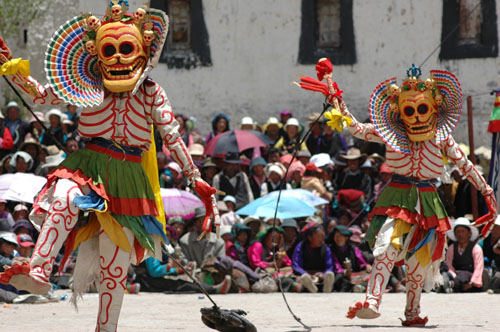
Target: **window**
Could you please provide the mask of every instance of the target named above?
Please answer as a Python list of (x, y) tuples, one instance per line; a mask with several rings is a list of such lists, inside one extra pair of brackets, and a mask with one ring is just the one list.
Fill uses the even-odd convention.
[(352, 0), (302, 0), (302, 21), (298, 63), (304, 64), (315, 64), (321, 57), (329, 57), (333, 64), (354, 64), (356, 60), (355, 46), (352, 13)]
[(441, 47), (440, 59), (444, 60), (449, 59), (474, 58), (496, 57), (498, 53), (496, 6), (495, 0), (443, 0), (443, 9), (442, 30), (441, 39), (443, 43)]
[(169, 68), (178, 68), (189, 69), (201, 66), (212, 66), (208, 34), (203, 14), (202, 0), (151, 0), (151, 7), (163, 10), (168, 14), (170, 23), (167, 39), (160, 58), (160, 62), (166, 63)]

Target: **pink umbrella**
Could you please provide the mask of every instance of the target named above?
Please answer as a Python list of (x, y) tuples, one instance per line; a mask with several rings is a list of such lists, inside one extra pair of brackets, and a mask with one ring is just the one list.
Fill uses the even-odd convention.
[(166, 189), (162, 187), (160, 190), (165, 210), (165, 214), (167, 218), (175, 216), (180, 216), (184, 218), (192, 218), (194, 215), (194, 210), (198, 207), (203, 206), (203, 203), (198, 197), (191, 193), (186, 191), (173, 188)]
[(222, 153), (233, 152), (238, 153), (251, 148), (264, 147), (270, 144), (271, 142), (269, 138), (260, 132), (251, 130), (234, 130), (222, 133), (221, 133), (210, 140), (205, 150), (205, 155), (217, 155)]

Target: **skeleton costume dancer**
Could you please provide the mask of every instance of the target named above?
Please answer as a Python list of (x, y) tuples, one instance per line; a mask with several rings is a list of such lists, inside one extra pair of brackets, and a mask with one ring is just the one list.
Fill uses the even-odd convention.
[[(173, 157), (182, 168), (185, 175), (200, 194), (207, 208), (207, 215), (217, 216), (217, 210), (212, 208), (215, 201), (212, 194), (216, 191), (201, 180), (199, 171), (194, 165), (178, 132), (178, 126), (164, 90), (146, 76), (157, 63), (167, 34), (168, 17), (159, 10), (140, 8), (132, 15), (126, 13), (129, 4), (123, 0), (113, 0), (109, 6), (106, 16), (102, 20), (90, 15), (76, 17), (59, 27), (48, 46), (45, 63), (49, 84), (44, 87), (31, 78), (17, 73), (11, 77), (12, 82), (32, 97), (34, 103), (42, 105), (56, 105), (67, 103), (85, 107), (80, 118), (79, 135), (91, 139), (86, 148), (70, 154), (56, 170), (49, 174), (47, 184), (35, 201), (31, 219), (43, 225), (30, 264), (16, 265), (0, 275), (0, 281), (35, 294), (45, 294), (51, 288), (49, 280), (55, 258), (64, 243), (68, 254), (79, 246), (79, 254), (74, 274), (76, 295), (83, 293), (95, 281), (101, 297), (96, 331), (115, 331), (122, 302), (129, 263), (139, 264), (148, 253), (161, 255), (160, 240), (166, 238), (152, 187), (154, 185), (147, 176), (144, 152), (152, 146), (151, 133), (152, 124), (156, 125)], [(0, 38), (1, 50), (0, 63), (10, 65), (10, 52)]]
[(425, 81), (420, 80), (421, 70), (413, 66), (407, 72), (408, 77), (400, 89), (396, 84), (396, 79), (392, 78), (381, 83), (372, 94), (369, 107), (372, 124), (361, 124), (350, 114), (344, 103), (340, 106), (342, 114), (352, 119), (348, 129), (356, 138), (385, 144), (387, 148), (387, 162), (393, 173), (392, 180), (378, 200), (370, 216), (371, 222), (367, 237), (376, 258), (373, 267), (364, 302), (359, 302), (348, 310), (347, 318), (358, 317), (368, 319), (380, 316), (379, 307), (392, 269), (397, 262), (404, 262), (407, 274), (406, 291), (407, 296), (404, 326), (424, 326), (428, 317), (421, 318), (419, 305), (422, 289), (428, 291), (433, 287), (445, 249), (445, 233), (450, 227), (448, 217), (436, 191), (436, 180), (444, 171), (442, 154), (454, 163), (474, 186), (486, 197), (492, 207), (492, 219), (496, 214), (496, 203), (492, 190), (453, 139), (451, 132), (458, 121), (462, 106), (461, 88), (456, 77), (449, 72), (433, 70), (430, 78)]

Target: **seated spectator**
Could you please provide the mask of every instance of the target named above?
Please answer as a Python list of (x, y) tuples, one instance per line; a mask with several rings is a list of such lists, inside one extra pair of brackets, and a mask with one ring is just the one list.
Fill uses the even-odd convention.
[(271, 146), (274, 146), (281, 137), (280, 130), (282, 127), (282, 125), (276, 117), (269, 117), (267, 121), (263, 126), (263, 130), (265, 135), (271, 140)]
[(228, 195), (234, 196), (236, 199), (236, 209), (239, 209), (246, 205), (254, 200), (253, 194), (250, 185), (247, 175), (241, 171), (240, 166), (241, 160), (238, 153), (228, 152), (225, 157), (222, 171), (215, 176), (213, 180), (213, 187), (224, 192)]
[(280, 162), (280, 156), (281, 158), (280, 152), (278, 149), (274, 148), (270, 148), (267, 152), (267, 159), (266, 157), (267, 163), (273, 163)]
[(65, 159), (63, 150), (58, 152), (58, 153), (51, 155), (49, 155), (45, 157), (45, 161), (41, 164), (35, 172), (35, 174), (42, 176), (45, 176), (60, 165), (61, 162)]
[(17, 235), (18, 249), (17, 247), (18, 256), (23, 258), (30, 259), (32, 254), (33, 249), (35, 246), (35, 244), (32, 238), (29, 234), (23, 234), (21, 233)]
[(63, 119), (63, 115), (59, 109), (52, 109), (46, 113), (46, 121), (49, 123), (48, 130), (43, 132), (40, 138), (40, 143), (47, 146), (52, 145), (56, 145), (56, 141), (60, 143), (60, 145), (64, 145), (66, 140), (66, 136), (63, 131), (62, 124)]
[(10, 168), (10, 172), (13, 173), (19, 172), (22, 173), (29, 173), (32, 169), (34, 162), (31, 156), (27, 153), (22, 151), (17, 151), (19, 152), (14, 153), (9, 163)]
[(304, 240), (298, 243), (294, 251), (292, 262), (292, 266), (295, 274), (301, 277), (299, 279), (302, 284), (310, 293), (318, 293), (318, 285), (324, 293), (329, 293), (332, 291), (335, 277), (334, 275), (331, 251), (325, 243), (325, 235), (321, 225), (314, 222), (309, 222), (302, 230)]
[(269, 226), (273, 226), (280, 227), (282, 222), (282, 220), (278, 218), (268, 217), (269, 218), (265, 218), (263, 223), (265, 227)]
[(280, 157), (279, 163), (281, 163), (285, 168), (289, 167), (290, 164), (292, 160), (293, 156), (292, 154), (286, 153)]
[(23, 219), (27, 220), (28, 218), (29, 212), (27, 206), (23, 204), (18, 204), (14, 207), (13, 216), (15, 222), (21, 219)]
[(287, 183), (283, 186), (283, 179), (286, 169), (281, 163), (271, 163), (266, 165), (265, 169), (264, 169), (267, 179), (263, 184), (262, 182), (261, 191), (261, 197), (263, 197), (269, 193), (278, 190), (279, 190), (282, 186), (284, 190), (291, 189), (291, 185)]
[(332, 201), (333, 194), (327, 191), (321, 179), (319, 174), (321, 171), (316, 165), (310, 162), (306, 165), (306, 169), (304, 175), (302, 179), (301, 186), (302, 189), (308, 190), (329, 201)]
[(175, 232), (172, 236), (170, 241), (176, 244), (179, 238), (183, 236), (185, 233), (185, 223), (182, 217), (178, 216), (174, 216), (176, 217), (170, 217), (167, 222), (167, 225), (172, 227), (173, 228)]
[(248, 117), (243, 117), (241, 121), (240, 128), (242, 130), (255, 130), (255, 124), (252, 118), (247, 116)]
[(367, 200), (370, 200), (372, 195), (372, 181), (370, 177), (366, 174), (360, 170), (360, 166), (363, 164), (366, 159), (366, 154), (361, 154), (359, 149), (355, 148), (350, 148), (346, 154), (340, 156), (345, 160), (347, 164), (347, 168), (344, 172), (339, 174), (335, 186), (337, 190), (346, 189), (355, 189), (363, 191)]
[(13, 217), (10, 212), (6, 210), (6, 208), (7, 200), (0, 198), (0, 219), (7, 219), (11, 227), (15, 226), (14, 225), (14, 221)]
[[(42, 112), (36, 111), (35, 110), (34, 115), (32, 113), (31, 117), (28, 122), (29, 124), (27, 132), (36, 140), (40, 143), (40, 138), (43, 132), (43, 128), (41, 124), (39, 123), (41, 122), (45, 125), (44, 115)], [(36, 120), (38, 119), (39, 121)]]
[(289, 118), (286, 123), (284, 127), (285, 132), (284, 136), (280, 138), (280, 139), (274, 146), (277, 150), (285, 151), (292, 154), (297, 150), (306, 150), (307, 148), (305, 143), (300, 144), (300, 132), (301, 126), (296, 118)]
[(211, 258), (225, 255), (225, 245), (222, 239), (217, 238), (216, 233), (210, 233), (202, 239), (198, 241), (197, 239), (202, 232), (202, 229), (205, 216), (205, 207), (200, 207), (195, 209), (194, 224), (194, 231), (184, 234), (179, 241), (179, 245), (185, 258), (189, 261), (196, 262), (197, 266), (201, 266)]
[(485, 258), (487, 258), (490, 264), (491, 272), (491, 277), (488, 286), (488, 293), (500, 293), (500, 218), (497, 217), (494, 225), (491, 232), (490, 236), (483, 241), (483, 251)]
[(301, 188), (301, 183), (306, 169), (304, 165), (299, 161), (294, 161), (290, 166), (287, 177), (288, 182), (292, 188), (293, 189)]
[(221, 215), (221, 226), (227, 226), (231, 227), (235, 224), (240, 223), (244, 220), (241, 217), (234, 212), (236, 208), (236, 199), (235, 197), (230, 195), (226, 195), (223, 200), (223, 201), (226, 205), (228, 210), (229, 211)]
[(250, 167), (250, 175), (249, 180), (253, 195), (255, 199), (261, 197), (261, 188), (262, 184), (266, 181), (266, 177), (264, 169), (267, 164), (264, 158), (260, 157), (252, 159)]
[[(284, 230), (280, 227), (276, 227), (268, 226), (260, 235), (259, 233), (258, 241), (254, 242), (248, 249), (247, 253), (248, 253), (249, 264), (252, 269), (260, 268), (265, 269), (273, 266), (273, 250), (276, 249), (276, 263), (278, 267), (291, 267), (292, 262), (283, 249), (283, 236)], [(274, 242), (275, 247), (272, 246)]]
[(65, 147), (67, 155), (69, 155), (76, 151), (80, 149), (80, 147), (78, 141), (74, 138), (69, 138), (66, 140)]
[(33, 161), (33, 165), (31, 169), (34, 170), (39, 166), (40, 162), (40, 156), (42, 152), (42, 148), (39, 142), (38, 142), (29, 134), (27, 134), (25, 140), (20, 146), (18, 150), (21, 151), (28, 153), (31, 157)]
[(218, 173), (218, 169), (216, 165), (213, 161), (212, 158), (206, 158), (203, 162), (201, 172), (202, 170), (202, 178), (210, 185), (212, 185), (214, 177)]
[(0, 234), (0, 272), (4, 272), (4, 265), (12, 266), (14, 262), (14, 258), (16, 255), (16, 250), (19, 246), (16, 235), (11, 232), (2, 231)]
[[(329, 235), (328, 240), (332, 254), (332, 257), (334, 265), (335, 281), (334, 287), (336, 291), (347, 292), (353, 291), (360, 292), (364, 291), (365, 286), (363, 280), (353, 280), (353, 273), (358, 273), (365, 269), (366, 273), (371, 273), (371, 266), (364, 259), (359, 249), (350, 243), (348, 239), (352, 236), (352, 232), (344, 225), (339, 225), (334, 228), (333, 233)], [(359, 282), (355, 287), (354, 282)]]
[(380, 167), (379, 174), (380, 182), (375, 185), (374, 188), (374, 201), (376, 201), (386, 186), (391, 180), (392, 176), (392, 172), (389, 167), (387, 163), (382, 163)]
[[(364, 193), (362, 191), (354, 189), (343, 189), (338, 192), (337, 197), (338, 211), (336, 211), (340, 219), (340, 224), (346, 225), (352, 222), (360, 227), (362, 231), (366, 231), (368, 224), (367, 219), (369, 210), (369, 206), (366, 204), (365, 199)], [(353, 221), (354, 217), (356, 219)]]
[(257, 236), (262, 229), (263, 228), (263, 224), (262, 220), (258, 217), (250, 216), (248, 216), (244, 218), (243, 223), (244, 226), (248, 226), (251, 230), (250, 238), (250, 242), (257, 240)]
[(236, 224), (232, 226), (231, 235), (231, 243), (226, 249), (226, 256), (232, 257), (231, 258), (236, 261), (239, 261), (246, 265), (249, 265), (249, 262), (247, 252), (250, 242), (251, 232), (250, 228), (241, 224)]
[(347, 143), (343, 135), (337, 131), (332, 129), (329, 125), (323, 125), (323, 134), (321, 138), (321, 145), (320, 145), (322, 153), (326, 153), (333, 157), (337, 155), (342, 151), (347, 151), (348, 147)]
[(32, 238), (36, 236), (34, 235), (39, 233), (36, 231), (34, 227), (30, 221), (26, 219), (18, 219), (14, 224), (12, 228), (12, 233), (13, 231), (16, 235), (23, 234), (27, 234), (31, 236)]
[(296, 220), (291, 218), (289, 219), (284, 219), (281, 225), (284, 231), (283, 237), (284, 239), (284, 248), (287, 253), (288, 257), (293, 257), (293, 255), (295, 248), (300, 241), (299, 232), (299, 228)]
[(220, 238), (224, 241), (225, 245), (225, 247), (226, 253), (228, 248), (231, 244), (231, 233), (232, 227), (228, 225), (224, 225), (220, 226), (219, 234)]
[(476, 292), (481, 291), (483, 286), (483, 277), (484, 263), (483, 252), (480, 246), (474, 242), (478, 235), (478, 230), (471, 223), (468, 219), (462, 217), (456, 219), (454, 224), (451, 230), (447, 232), (448, 236), (454, 243), (449, 246), (446, 255), (446, 263), (449, 271), (443, 273), (444, 283), (444, 288), (445, 292)]

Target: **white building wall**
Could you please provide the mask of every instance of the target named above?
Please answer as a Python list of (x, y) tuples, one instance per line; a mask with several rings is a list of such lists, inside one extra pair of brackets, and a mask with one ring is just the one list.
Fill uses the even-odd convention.
[[(213, 66), (190, 69), (169, 69), (162, 63), (151, 75), (166, 90), (175, 111), (198, 118), (198, 126), (204, 133), (210, 130), (209, 122), (216, 113), (223, 112), (229, 115), (233, 129), (243, 116), (248, 115), (261, 122), (285, 109), (290, 109), (301, 121), (305, 121), (309, 113), (321, 110), (323, 98), (319, 94), (304, 91), (290, 84), (300, 74), (315, 76), (314, 65), (301, 65), (297, 63), (301, 30), (301, 0), (203, 0), (204, 12), (210, 43)], [(382, 0), (372, 1), (354, 0), (353, 16), (357, 61), (355, 65), (334, 66), (334, 78), (345, 92), (344, 98), (353, 113), (361, 120), (368, 116), (367, 108), (370, 95), (377, 84), (390, 77), (404, 78), (406, 69), (414, 63), (418, 66), (441, 41), (442, 1), (430, 0)], [(99, 15), (104, 14), (107, 1), (97, 0), (54, 0), (48, 13), (30, 24), (28, 50), (32, 63), (33, 75), (43, 81), (43, 53), (52, 31), (70, 17), (89, 10)], [(462, 84), (465, 96), (485, 93), (499, 86), (498, 77), (500, 69), (500, 58), (473, 59), (438, 61), (438, 49), (422, 67), (424, 78), (428, 77), (428, 69), (448, 69), (457, 76)], [(491, 139), (486, 129), (494, 98), (486, 94), (473, 97), (476, 145), (489, 145)], [(458, 141), (467, 142), (466, 109), (454, 135)], [(141, 5), (143, 0), (132, 0), (130, 8), (131, 12)], [(497, 17), (500, 17), (500, 5), (497, 3)]]

